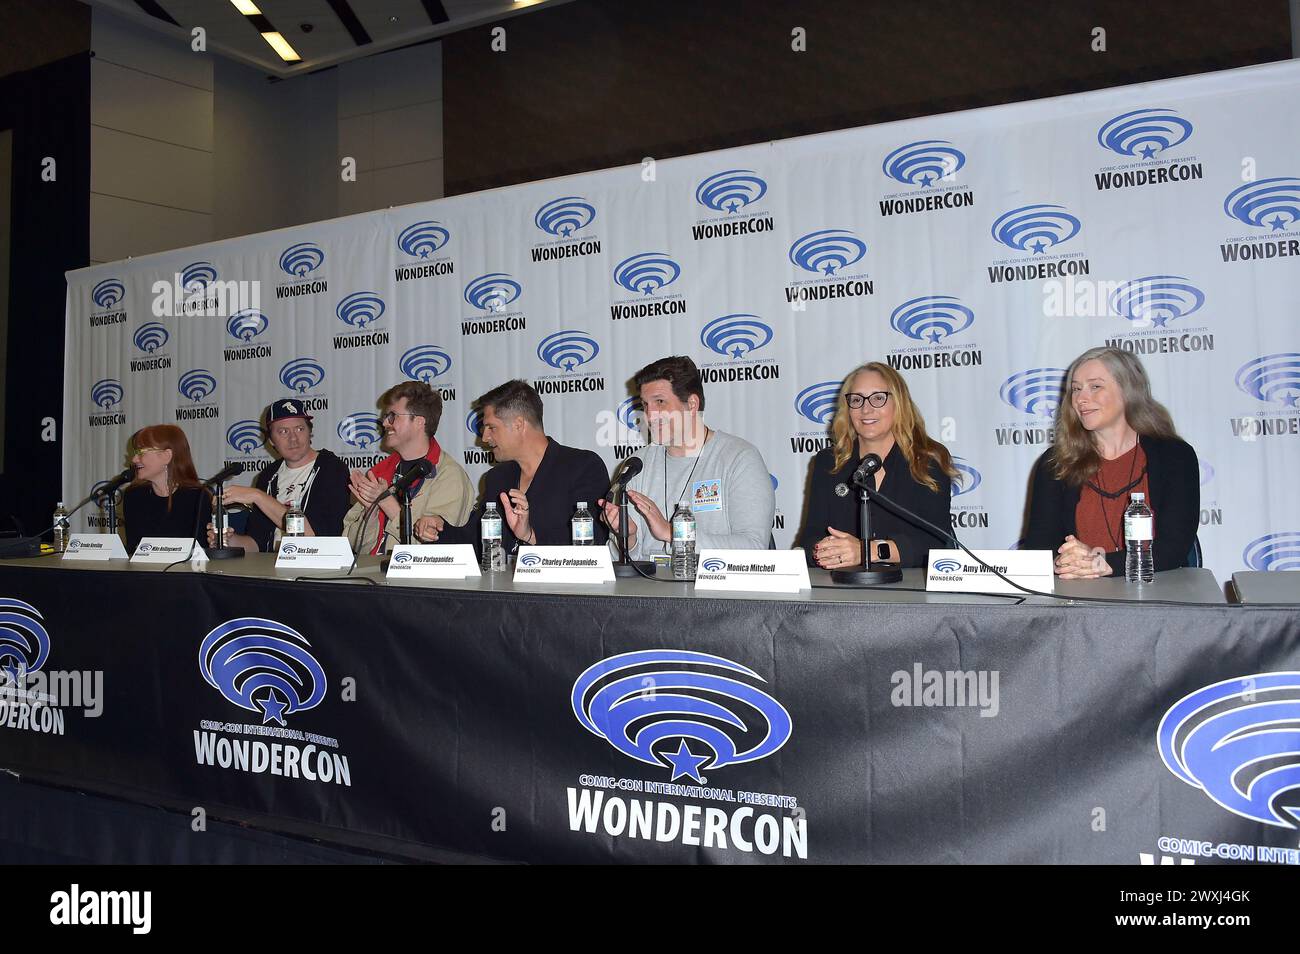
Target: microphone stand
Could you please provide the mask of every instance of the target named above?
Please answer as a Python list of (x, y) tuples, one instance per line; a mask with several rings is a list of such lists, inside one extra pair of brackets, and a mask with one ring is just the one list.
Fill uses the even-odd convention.
[(658, 571), (654, 562), (638, 562), (631, 559), (629, 551), (629, 512), (626, 485), (622, 484), (617, 491), (617, 503), (619, 514), (618, 546), (620, 555), (618, 560), (612, 565), (616, 577), (652, 576)]
[(897, 565), (871, 560), (870, 498), (872, 493), (868, 485), (873, 482), (873, 477), (869, 476), (859, 485), (860, 497), (860, 537), (862, 544), (864, 559), (863, 564), (854, 568), (830, 571), (832, 582), (841, 585), (864, 587), (900, 582), (902, 578), (902, 571)]
[(244, 558), (245, 554), (243, 547), (230, 547), (225, 545), (224, 533), (225, 511), (223, 500), (223, 492), (224, 482), (217, 482), (215, 493), (215, 508), (213, 512), (213, 523), (217, 545), (206, 549), (206, 553), (211, 560)]

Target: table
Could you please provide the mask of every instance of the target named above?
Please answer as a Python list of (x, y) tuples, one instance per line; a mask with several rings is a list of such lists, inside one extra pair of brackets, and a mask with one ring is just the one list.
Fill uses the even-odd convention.
[[(397, 584), (278, 578), (266, 556), (190, 570), (83, 564), (79, 569), (44, 557), (0, 563), (5, 620), (29, 637), (40, 627), (50, 646), (42, 673), (101, 673), (100, 715), (69, 705), (19, 726), (21, 701), (0, 702), (0, 766), (30, 778), (261, 827), (413, 858), (599, 862), (1134, 862), (1206, 844), (1246, 844), (1261, 856), (1295, 848), (1295, 830), (1223, 809), (1194, 780), (1211, 785), (1205, 765), (1167, 767), (1156, 736), (1162, 719), (1185, 695), (1233, 678), (1300, 671), (1300, 614), (1286, 608), (1227, 605), (1209, 570), (1170, 571), (1140, 593), (1117, 580), (1069, 584), (1068, 594), (1138, 596), (1112, 604), (907, 592), (916, 575), (885, 591), (820, 588), (795, 596), (696, 595), (688, 586), (631, 579), (595, 588), (518, 586), (503, 578)], [(375, 560), (363, 560), (359, 574), (377, 581)]]
[(1232, 583), (1240, 602), (1246, 604), (1300, 604), (1300, 574), (1288, 571), (1237, 571), (1232, 574)]

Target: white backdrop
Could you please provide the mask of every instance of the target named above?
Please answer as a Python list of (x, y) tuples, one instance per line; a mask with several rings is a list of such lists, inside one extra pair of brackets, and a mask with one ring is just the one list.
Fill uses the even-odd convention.
[[(68, 273), (63, 497), (71, 502), (123, 466), (126, 441), (137, 427), (164, 421), (184, 426), (205, 477), (231, 459), (263, 467), (268, 459), (254, 424), (269, 401), (295, 393), (315, 407), (316, 441), (364, 467), (378, 458), (375, 398), (406, 376), (430, 380), (447, 399), (438, 440), (477, 477), (488, 467), (467, 420), (473, 398), (510, 377), (524, 377), (544, 391), (547, 431), (565, 443), (596, 448), (611, 466), (641, 440), (628, 426), (627, 380), (642, 364), (665, 354), (690, 353), (706, 372), (707, 421), (757, 444), (777, 484), (777, 545), (789, 547), (799, 526), (809, 459), (824, 442), (837, 382), (855, 365), (874, 358), (899, 363), (932, 431), (959, 459), (967, 480), (953, 504), (958, 533), (970, 546), (1008, 547), (1018, 539), (1029, 467), (1045, 445), (1063, 368), (1083, 349), (1110, 341), (1141, 350), (1156, 391), (1202, 459), (1202, 540), (1208, 565), (1222, 577), (1238, 568), (1300, 568), (1300, 322), (1300, 63), (1286, 63), (863, 128), (622, 168), (413, 205), (90, 268)], [(204, 315), (199, 306), (230, 282), (257, 283), (257, 306)], [(155, 292), (159, 282), (188, 288), (178, 304)]]

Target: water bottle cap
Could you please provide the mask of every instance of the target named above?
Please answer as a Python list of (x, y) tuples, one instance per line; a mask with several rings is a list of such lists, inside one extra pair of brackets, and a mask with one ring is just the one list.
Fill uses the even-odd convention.
[(577, 501), (577, 509), (586, 509), (587, 505), (587, 501)]
[(496, 511), (496, 502), (486, 502), (486, 509), (490, 511)]
[(1137, 501), (1144, 501), (1145, 497), (1144, 493), (1140, 492), (1136, 492), (1131, 494), (1131, 499)]

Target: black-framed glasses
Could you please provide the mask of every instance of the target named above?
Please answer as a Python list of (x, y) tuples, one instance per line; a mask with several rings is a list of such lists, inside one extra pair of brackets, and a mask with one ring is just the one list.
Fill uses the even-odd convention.
[(414, 417), (419, 415), (409, 412), (399, 412), (389, 411), (380, 417), (381, 422), (385, 424), (392, 424), (395, 420), (397, 416), (401, 416)]
[(860, 409), (865, 403), (869, 403), (873, 408), (883, 408), (890, 397), (889, 392), (883, 391), (877, 391), (867, 395), (855, 392), (846, 393), (845, 399), (850, 409)]

